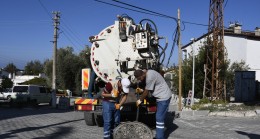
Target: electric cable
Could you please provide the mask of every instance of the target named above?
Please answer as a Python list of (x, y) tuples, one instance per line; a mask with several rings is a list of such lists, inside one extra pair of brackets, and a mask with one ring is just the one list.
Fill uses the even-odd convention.
[(38, 0), (38, 2), (39, 2), (41, 6), (50, 18), (52, 18), (52, 16), (48, 11), (47, 9), (41, 1), (42, 0)]
[(162, 17), (164, 17), (156, 14), (154, 14), (150, 13), (141, 11), (128, 8), (117, 5), (102, 1), (98, 0), (94, 0), (94, 1), (105, 4), (116, 7), (128, 10), (137, 12), (150, 15)]
[(64, 25), (64, 27), (68, 29), (68, 31), (77, 39), (78, 43), (80, 41), (83, 45), (84, 43), (83, 44), (84, 40), (83, 42), (82, 39), (81, 40), (78, 34), (78, 33), (73, 31), (71, 26), (65, 22), (65, 19), (64, 15), (61, 21)]
[(129, 4), (116, 0), (112, 0), (112, 1), (126, 5), (132, 7), (142, 10), (156, 14), (161, 16), (164, 17), (170, 18), (175, 20), (177, 24), (177, 18), (170, 16), (166, 15), (156, 12), (149, 10), (139, 7)]
[(170, 60), (170, 59), (172, 56), (174, 49), (175, 44), (177, 40), (178, 33), (177, 32), (177, 28), (176, 26), (175, 33), (175, 37), (173, 42), (172, 47), (169, 58), (168, 57), (168, 61), (166, 67), (168, 67)]
[(78, 40), (77, 42), (76, 39), (70, 34), (72, 33), (68, 33), (67, 29), (63, 26), (61, 26), (61, 30), (63, 34), (64, 33), (66, 36), (64, 37), (66, 37), (68, 41), (72, 43), (74, 47), (76, 47), (77, 50), (81, 50), (79, 49), (83, 48), (84, 45), (80, 44)]

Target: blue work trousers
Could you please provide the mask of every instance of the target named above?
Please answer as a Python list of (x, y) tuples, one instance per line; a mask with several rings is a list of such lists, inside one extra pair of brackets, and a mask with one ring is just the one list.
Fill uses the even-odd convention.
[(113, 129), (117, 126), (119, 125), (120, 121), (120, 110), (116, 110), (115, 107), (115, 103), (113, 103), (108, 101), (104, 101), (102, 102), (103, 108), (103, 112), (104, 128), (104, 139), (112, 139), (113, 133)]
[(156, 139), (164, 139), (164, 123), (166, 116), (169, 106), (169, 105), (171, 98), (167, 99), (169, 100), (162, 101), (158, 101), (157, 104), (156, 120)]

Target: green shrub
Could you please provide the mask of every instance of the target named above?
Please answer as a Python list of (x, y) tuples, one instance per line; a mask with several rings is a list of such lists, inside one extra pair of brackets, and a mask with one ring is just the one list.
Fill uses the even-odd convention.
[(226, 102), (223, 100), (215, 100), (211, 102), (213, 103), (211, 104), (224, 104), (225, 106)]
[(199, 104), (205, 104), (210, 103), (210, 100), (206, 98), (202, 98), (201, 100), (200, 98)]
[(191, 108), (193, 110), (199, 110), (201, 107), (201, 105), (199, 104), (193, 104)]

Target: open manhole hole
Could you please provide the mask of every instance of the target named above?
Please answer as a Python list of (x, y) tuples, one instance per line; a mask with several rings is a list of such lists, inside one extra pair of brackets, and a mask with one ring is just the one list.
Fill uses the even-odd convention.
[(153, 139), (153, 135), (152, 131), (149, 127), (142, 123), (138, 122), (126, 122), (121, 124), (114, 129), (113, 135), (114, 139)]

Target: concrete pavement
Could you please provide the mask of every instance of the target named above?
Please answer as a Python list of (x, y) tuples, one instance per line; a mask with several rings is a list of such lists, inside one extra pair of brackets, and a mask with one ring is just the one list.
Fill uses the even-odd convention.
[[(18, 108), (0, 107), (0, 139), (47, 139), (51, 138), (60, 139), (103, 139), (103, 127), (91, 126), (87, 126), (83, 118), (83, 113), (74, 111), (70, 109), (66, 110), (62, 109), (55, 109), (48, 106), (40, 106), (36, 108), (30, 107)], [(195, 116), (181, 116), (177, 118), (169, 112), (165, 124), (165, 134), (168, 139), (260, 139), (260, 117), (258, 116), (241, 117), (207, 116), (197, 115), (198, 113), (194, 111)], [(154, 134), (155, 136), (155, 129), (151, 127)]]

